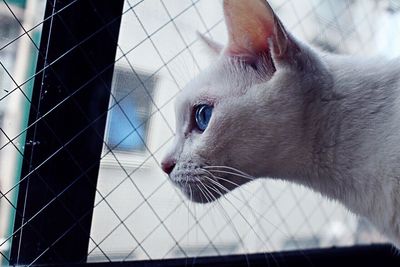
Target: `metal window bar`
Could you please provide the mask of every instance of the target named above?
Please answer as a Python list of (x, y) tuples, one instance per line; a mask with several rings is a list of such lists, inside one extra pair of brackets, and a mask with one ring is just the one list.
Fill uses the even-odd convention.
[[(97, 176), (96, 161), (98, 166), (103, 140), (105, 117), (98, 119), (98, 115), (107, 110), (114, 61), (122, 7), (122, 1), (114, 1), (113, 5), (97, 4), (95, 10), (88, 1), (79, 1), (65, 9), (66, 1), (47, 2), (46, 17), (52, 17), (44, 23), (40, 52), (43, 57), (39, 59), (37, 69), (48, 68), (35, 77), (35, 83), (31, 106), (30, 125), (35, 125), (27, 131), (27, 144), (32, 145), (25, 148), (24, 157), (30, 161), (24, 161), (21, 181), (19, 185), (18, 212), (16, 216), (10, 264), (24, 264), (79, 261), (86, 258), (91, 222), (91, 213), (77, 221), (82, 214), (93, 207), (94, 195)], [(85, 84), (89, 79), (93, 79), (82, 91), (71, 96), (81, 84)], [(52, 109), (55, 103), (63, 103), (44, 118), (38, 118)], [(103, 20), (97, 20), (97, 13), (101, 13)], [(74, 137), (76, 131), (80, 134), (71, 142), (70, 138)], [(54, 14), (58, 9), (63, 9), (62, 13)], [(58, 152), (55, 156), (48, 158), (54, 151)], [(89, 167), (84, 176), (80, 174)], [(59, 55), (64, 55), (56, 62)], [(73, 180), (80, 175), (80, 180)], [(68, 235), (63, 234), (67, 228)]]

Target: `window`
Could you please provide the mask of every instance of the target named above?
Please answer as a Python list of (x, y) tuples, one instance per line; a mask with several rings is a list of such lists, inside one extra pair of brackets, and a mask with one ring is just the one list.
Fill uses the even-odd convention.
[(108, 126), (108, 135), (107, 142), (109, 147), (121, 151), (131, 152), (134, 151), (144, 151), (148, 133), (149, 117), (151, 106), (151, 99), (154, 89), (155, 83), (155, 79), (144, 73), (135, 71), (135, 74), (130, 70), (121, 67), (117, 67), (114, 73), (113, 88), (113, 95), (110, 108)]

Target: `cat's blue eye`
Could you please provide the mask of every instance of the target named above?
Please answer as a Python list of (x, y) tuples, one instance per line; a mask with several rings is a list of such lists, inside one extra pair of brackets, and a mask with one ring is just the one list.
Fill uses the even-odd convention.
[(200, 105), (195, 107), (195, 120), (197, 128), (201, 131), (205, 131), (208, 125), (212, 115), (213, 107), (208, 105), (207, 105), (203, 104), (205, 105)]

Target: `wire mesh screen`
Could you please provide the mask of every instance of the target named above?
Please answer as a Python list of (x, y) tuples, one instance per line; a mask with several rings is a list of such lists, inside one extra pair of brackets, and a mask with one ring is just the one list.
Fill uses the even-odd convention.
[(18, 180), (23, 157), (25, 134), (31, 99), (33, 78), (35, 77), (35, 69), (45, 4), (45, 1), (13, 1), (1, 0), (0, 5), (0, 265), (8, 264), (14, 214), (16, 213), (16, 198), (18, 190)]
[[(170, 184), (160, 168), (160, 160), (174, 135), (174, 108), (173, 100), (190, 78), (212, 62), (195, 33), (199, 31), (221, 43), (226, 43), (226, 31), (223, 19), (221, 1), (202, 0), (196, 1), (147, 0), (143, 1), (126, 1), (123, 15), (113, 87), (114, 98), (110, 103), (106, 141), (108, 145), (103, 152), (91, 236), (98, 244), (90, 243), (89, 261), (100, 261), (154, 259), (247, 253), (332, 246), (339, 246), (382, 241), (381, 237), (363, 220), (356, 218), (341, 207), (303, 188), (285, 183), (273, 181), (257, 181), (233, 192), (217, 202), (205, 205), (190, 203)], [(397, 1), (331, 1), (327, 0), (301, 1), (277, 0), (270, 2), (287, 27), (302, 39), (331, 52), (348, 54), (382, 54), (391, 58), (399, 53), (399, 18)]]
[[(226, 43), (227, 37), (223, 18), (221, 0), (126, 0), (124, 5), (108, 112), (106, 129), (96, 192), (88, 255), (88, 261), (109, 261), (155, 259), (262, 252), (349, 245), (385, 241), (366, 221), (352, 215), (338, 204), (329, 201), (307, 189), (278, 181), (260, 180), (239, 188), (218, 201), (208, 204), (195, 204), (190, 202), (170, 183), (160, 167), (160, 161), (175, 134), (174, 100), (188, 81), (213, 61), (196, 35), (198, 31), (221, 43)], [(20, 1), (0, 0), (0, 143), (0, 264), (8, 264), (12, 236), (21, 229), (11, 229), (16, 211), (16, 198), (24, 148), (29, 145), (25, 140), (31, 93), (45, 2), (36, 0)], [(378, 55), (389, 57), (399, 56), (400, 50), (400, 2), (396, 0), (314, 0), (306, 1), (284, 0), (269, 1), (288, 29), (301, 39), (330, 52), (343, 54)]]

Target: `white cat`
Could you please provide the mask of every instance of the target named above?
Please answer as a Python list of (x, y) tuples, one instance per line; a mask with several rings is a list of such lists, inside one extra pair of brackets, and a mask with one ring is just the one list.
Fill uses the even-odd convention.
[(267, 2), (263, 0), (224, 0), (224, 10), (229, 36), (229, 44), (224, 48), (210, 40), (201, 37), (218, 56), (216, 62), (187, 85), (176, 102), (176, 134), (173, 147), (162, 162), (163, 169), (190, 199), (196, 202), (208, 202), (255, 178), (268, 177), (283, 179), (307, 186), (328, 197), (339, 201), (355, 213), (366, 217), (399, 246), (400, 240), (400, 60), (388, 61), (324, 54), (300, 42), (287, 32)]

